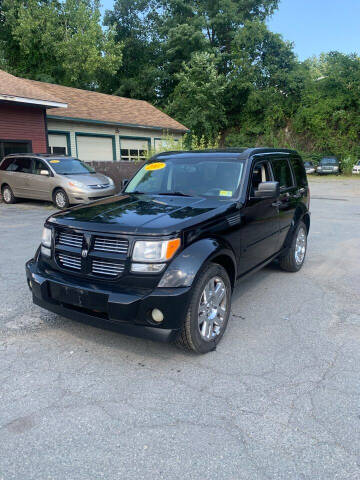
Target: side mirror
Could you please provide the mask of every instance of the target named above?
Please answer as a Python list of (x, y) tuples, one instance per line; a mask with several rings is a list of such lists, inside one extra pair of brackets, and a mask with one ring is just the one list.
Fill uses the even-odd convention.
[(276, 198), (280, 196), (280, 187), (279, 182), (268, 181), (266, 182), (259, 183), (258, 190), (256, 190), (254, 194), (255, 198)]
[(122, 188), (125, 188), (129, 182), (129, 179), (123, 179), (122, 182)]
[(50, 172), (49, 171), (44, 169), (45, 170), (40, 170), (40, 175), (45, 176), (50, 176)]

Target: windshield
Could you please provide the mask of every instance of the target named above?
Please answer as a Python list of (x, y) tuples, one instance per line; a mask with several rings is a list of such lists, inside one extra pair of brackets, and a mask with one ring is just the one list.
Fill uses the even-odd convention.
[(305, 166), (308, 167), (312, 167), (313, 166), (312, 162), (305, 162)]
[(338, 162), (339, 161), (335, 158), (325, 158), (321, 159), (320, 163), (327, 164), (337, 164)]
[(48, 162), (57, 174), (69, 175), (84, 174), (88, 174), (95, 173), (95, 170), (91, 167), (78, 159), (74, 158), (63, 158), (52, 158), (47, 160)]
[(204, 196), (226, 198), (231, 198), (235, 196), (239, 188), (243, 170), (244, 163), (236, 159), (216, 158), (203, 157), (198, 157), (182, 159), (174, 158), (150, 163), (145, 165), (135, 176), (127, 186), (125, 193), (141, 193), (171, 195), (169, 194), (195, 196)]

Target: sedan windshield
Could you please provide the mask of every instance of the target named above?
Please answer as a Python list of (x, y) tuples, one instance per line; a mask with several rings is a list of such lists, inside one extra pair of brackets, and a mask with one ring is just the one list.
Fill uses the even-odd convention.
[(220, 158), (211, 158), (202, 156), (184, 159), (172, 158), (146, 164), (135, 176), (127, 186), (125, 193), (141, 193), (163, 195), (194, 196), (204, 196), (209, 197), (232, 198), (237, 194), (241, 181), (244, 163), (238, 159)]
[(78, 159), (74, 158), (62, 157), (57, 158), (52, 158), (47, 160), (56, 173), (62, 175), (86, 174), (95, 173), (95, 170), (91, 167)]

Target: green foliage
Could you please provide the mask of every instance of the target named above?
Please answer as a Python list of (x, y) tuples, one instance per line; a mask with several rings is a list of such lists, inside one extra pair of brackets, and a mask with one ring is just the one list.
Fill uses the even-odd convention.
[(226, 113), (222, 98), (224, 94), (226, 86), (226, 82), (224, 76), (218, 73), (216, 67), (216, 59), (214, 55), (205, 52), (194, 54), (189, 64), (184, 64), (182, 72), (177, 75), (179, 82), (175, 88), (170, 100), (168, 107), (168, 113), (175, 116), (188, 127), (195, 136), (204, 136), (207, 142), (214, 140), (218, 135), (220, 128), (224, 126), (226, 122)]
[(12, 72), (18, 75), (38, 79), (44, 79), (65, 85), (83, 88), (98, 88), (101, 84), (103, 78), (115, 73), (121, 64), (121, 44), (116, 44), (114, 38), (114, 31), (110, 28), (104, 32), (101, 28), (99, 6), (98, 0), (66, 0), (62, 1), (52, 0), (28, 0), (24, 1), (16, 0), (2, 0), (3, 23), (0, 35), (4, 56), (9, 65)]
[(180, 139), (176, 139), (173, 135), (168, 134), (163, 136), (163, 141), (161, 145), (155, 149), (151, 149), (147, 154), (146, 159), (148, 160), (156, 154), (164, 152), (172, 151), (195, 150), (199, 150), (214, 149), (219, 147), (220, 136), (215, 137), (211, 140), (207, 140), (204, 136), (198, 137), (192, 133), (192, 135), (186, 134)]

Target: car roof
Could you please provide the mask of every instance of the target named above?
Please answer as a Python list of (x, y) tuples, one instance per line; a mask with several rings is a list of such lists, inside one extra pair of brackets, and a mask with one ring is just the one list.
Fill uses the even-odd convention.
[(12, 153), (5, 156), (4, 158), (15, 157), (22, 157), (20, 156), (27, 157), (38, 157), (47, 159), (63, 157), (66, 158), (74, 158), (73, 156), (69, 155), (54, 154), (44, 153), (36, 153), (29, 152), (25, 153)]
[(265, 147), (250, 148), (246, 147), (242, 148), (230, 148), (186, 151), (170, 151), (157, 154), (151, 158), (151, 161), (176, 157), (179, 158), (184, 159), (196, 156), (210, 157), (209, 156), (220, 158), (247, 159), (255, 155), (268, 154), (280, 154), (284, 155), (297, 154), (297, 151), (286, 149), (277, 149)]

